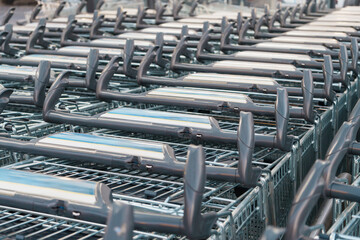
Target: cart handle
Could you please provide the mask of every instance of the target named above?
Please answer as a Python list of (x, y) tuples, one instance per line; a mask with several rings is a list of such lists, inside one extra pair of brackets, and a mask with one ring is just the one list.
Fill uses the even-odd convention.
[(35, 22), (36, 20), (36, 18), (41, 11), (41, 10), (43, 6), (42, 4), (37, 4), (33, 9), (31, 13), (29, 21), (31, 22)]
[(293, 206), (290, 212), (284, 239), (299, 239), (304, 233), (308, 227), (306, 223), (308, 217), (311, 212), (310, 210), (314, 207), (321, 196), (325, 196), (329, 198), (336, 198), (356, 202), (360, 202), (360, 187), (339, 183), (336, 179), (336, 173), (340, 165), (346, 154), (360, 154), (360, 144), (355, 141), (360, 125), (360, 102), (359, 100), (351, 114), (350, 121), (343, 123), (333, 140), (325, 156), (324, 161), (318, 159), (310, 170), (298, 191), (293, 201)]
[(77, 7), (76, 12), (76, 14), (80, 14), (84, 8), (87, 4), (87, 1), (85, 0), (81, 0), (81, 1)]
[(142, 7), (144, 6), (140, 6), (139, 5), (138, 10), (136, 21), (136, 29), (141, 29), (148, 26), (144, 20), (145, 16), (146, 16), (146, 12), (147, 8)]
[[(261, 169), (252, 166), (252, 153), (254, 144), (253, 142), (255, 138), (254, 129), (253, 125), (254, 125), (252, 114), (241, 112), (240, 117), (237, 139), (236, 139), (239, 151), (238, 169), (232, 168), (220, 170), (215, 167), (209, 166), (207, 168), (213, 179), (220, 179), (223, 181), (237, 182), (248, 187), (255, 187), (258, 183), (258, 179)], [(69, 72), (64, 72), (58, 76), (58, 77), (51, 87), (46, 98), (43, 109), (43, 120), (49, 122), (61, 122), (61, 119), (68, 119), (73, 124), (82, 124), (78, 122), (79, 118), (73, 120), (74, 114), (56, 112), (55, 107), (65, 89), (69, 84)], [(182, 171), (183, 165), (177, 162), (176, 161), (175, 157), (170, 157), (164, 162), (147, 162), (151, 165), (153, 165), (153, 170), (159, 172)], [(277, 140), (272, 137), (267, 138), (262, 136), (260, 141), (270, 141), (267, 146), (271, 146), (284, 139)], [(83, 122), (87, 121), (91, 121), (91, 118), (86, 117), (82, 117)], [(285, 136), (288, 139), (286, 144), (292, 143), (292, 138)], [(139, 162), (138, 168), (148, 163), (145, 162)], [(220, 177), (219, 172), (225, 174)], [(283, 119), (282, 122), (287, 122), (287, 119)], [(167, 150), (168, 153), (171, 155), (171, 151)], [(249, 173), (253, 177), (249, 178)], [(22, 150), (24, 147), (22, 144), (21, 146)], [(94, 126), (91, 123), (90, 126)]]
[(279, 26), (284, 27), (285, 27), (287, 19), (290, 15), (290, 7), (286, 7), (286, 8), (282, 14), (281, 21), (280, 20), (281, 25)]
[[(265, 14), (261, 16), (257, 22), (254, 29), (254, 37), (256, 38), (261, 32), (261, 27), (264, 26), (268, 27), (269, 21), (268, 23), (268, 18), (267, 14)], [(239, 39), (240, 41), (240, 36)]]
[(195, 1), (192, 1), (191, 7), (189, 12), (189, 16), (192, 17), (196, 16), (195, 11), (199, 4), (199, 0)]
[(78, 35), (74, 33), (74, 30), (76, 26), (77, 22), (77, 21), (72, 14), (69, 18), (68, 23), (66, 27), (63, 31), (61, 35), (60, 41), (60, 45), (63, 46), (64, 46), (67, 41), (70, 40), (75, 41), (80, 38), (79, 37)]
[(105, 17), (104, 15), (98, 15), (94, 13), (94, 19), (91, 25), (90, 30), (90, 34), (89, 32), (90, 39), (94, 39), (96, 36), (100, 36), (104, 34), (102, 33), (104, 32), (100, 31), (101, 26), (104, 21)]
[(66, 1), (64, 1), (60, 2), (60, 3), (56, 9), (53, 17), (55, 18), (59, 17), (66, 4)]
[(105, 1), (103, 0), (99, 0), (96, 5), (95, 8), (95, 10), (100, 10), (100, 9), (105, 3)]
[(14, 15), (15, 9), (16, 8), (12, 7), (8, 9), (8, 10), (1, 19), (0, 22), (0, 26), (2, 26), (8, 23), (12, 16)]
[(51, 64), (49, 61), (45, 61), (41, 60), (36, 71), (35, 78), (34, 80), (35, 84), (33, 96), (34, 100), (34, 104), (38, 107), (42, 108), (46, 97), (45, 92), (46, 92), (46, 88), (48, 84), (50, 79), (51, 69)]
[(340, 80), (345, 87), (349, 87), (350, 85), (350, 80), (347, 74), (348, 70), (348, 55), (347, 48), (344, 44), (340, 44), (339, 58), (340, 68)]
[(357, 77), (359, 73), (358, 58), (359, 60), (359, 47), (357, 38), (353, 37), (352, 36), (351, 41), (350, 49), (352, 61), (352, 69), (354, 72)]
[(27, 53), (32, 52), (36, 52), (35, 45), (39, 45), (44, 48), (48, 48), (51, 43), (52, 42), (44, 40), (44, 36), (46, 28), (46, 20), (45, 18), (41, 18), (36, 28), (31, 34), (27, 42), (26, 47), (26, 51)]
[(159, 24), (163, 22), (164, 21), (163, 17), (167, 7), (167, 4), (162, 5), (160, 1), (157, 1), (156, 3), (155, 10), (156, 8), (155, 23), (158, 24)]
[[(277, 133), (275, 138), (270, 140), (265, 137), (268, 141), (260, 140), (263, 135), (261, 134), (255, 134), (255, 145), (258, 139), (260, 143), (259, 146), (263, 144), (268, 147), (269, 146), (275, 147), (285, 151), (291, 150), (293, 140), (292, 136), (287, 136), (287, 129), (289, 117), (289, 112), (288, 97), (287, 92), (283, 89), (279, 88), (277, 92), (277, 98), (275, 106), (276, 112), (275, 110), (276, 125), (277, 125), (276, 129)], [(146, 75), (148, 71), (150, 66), (155, 60), (157, 56), (157, 46), (150, 48), (144, 57), (139, 67), (137, 75), (137, 79), (139, 86), (147, 83), (142, 80), (149, 77)], [(306, 78), (310, 82), (306, 82), (303, 87), (304, 95), (306, 95), (305, 99), (312, 98), (313, 89), (310, 87), (314, 85), (312, 84), (311, 75)], [(311, 103), (305, 110), (307, 112), (306, 115), (310, 115), (313, 108)], [(106, 91), (109, 81), (105, 81), (100, 91)], [(106, 79), (111, 79), (109, 74)], [(308, 89), (304, 87), (310, 85)], [(271, 141), (271, 144), (268, 142)]]
[[(132, 206), (128, 204), (124, 204), (119, 202), (113, 202), (109, 213), (107, 217), (107, 226), (105, 231), (104, 240), (111, 240), (115, 239), (120, 240), (129, 240), (133, 239), (134, 219), (134, 210)], [(121, 231), (118, 230), (121, 229)]]
[(13, 31), (12, 24), (6, 24), (4, 28), (4, 31), (0, 32), (0, 51), (7, 54), (12, 56), (19, 52), (17, 51), (19, 50), (12, 48), (11, 49), (10, 43), (13, 33)]
[(174, 20), (178, 20), (182, 18), (179, 15), (180, 12), (183, 7), (183, 6), (185, 2), (186, 1), (182, 1), (176, 0), (178, 1), (173, 1), (172, 15), (173, 15)]
[(114, 34), (118, 34), (122, 33), (122, 31), (124, 28), (124, 26), (122, 26), (123, 22), (125, 19), (126, 14), (123, 10), (122, 7), (119, 7), (117, 10), (115, 23), (114, 26)]

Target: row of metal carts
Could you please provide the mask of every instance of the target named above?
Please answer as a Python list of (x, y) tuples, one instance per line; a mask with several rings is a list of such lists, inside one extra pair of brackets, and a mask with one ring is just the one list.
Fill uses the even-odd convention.
[(352, 6), (334, 10), (326, 8), (326, 2), (311, 1), (304, 5), (258, 9), (238, 8), (222, 10), (223, 5), (214, 3), (209, 6), (196, 1), (174, 1), (167, 3), (157, 1), (153, 9), (141, 4), (137, 9), (118, 4), (109, 10), (107, 1), (99, 1), (94, 13), (85, 13), (87, 2), (81, 1), (70, 12), (67, 2), (59, 2), (51, 13), (39, 3), (32, 12), (28, 23), (9, 24), (16, 9), (12, 8), (0, 19), (0, 165), (0, 239), (279, 239), (347, 239), (360, 237), (359, 189), (360, 177), (360, 147), (356, 141), (360, 113), (358, 72), (360, 25), (359, 7)]

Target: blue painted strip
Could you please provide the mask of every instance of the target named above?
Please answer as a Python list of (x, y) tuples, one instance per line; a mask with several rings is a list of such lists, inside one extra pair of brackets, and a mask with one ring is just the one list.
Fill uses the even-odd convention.
[(0, 181), (22, 184), (32, 186), (50, 188), (66, 191), (77, 193), (93, 195), (95, 194), (95, 189), (96, 183), (88, 181), (78, 181), (80, 180), (62, 178), (40, 174), (23, 171), (8, 169), (0, 169)]
[(142, 150), (157, 152), (163, 152), (162, 146), (164, 145), (160, 144), (152, 144), (144, 142), (139, 141), (135, 141), (127, 139), (114, 138), (110, 137), (105, 137), (87, 134), (73, 133), (58, 133), (60, 134), (56, 134), (49, 136), (49, 138), (65, 140), (77, 142), (83, 142), (90, 143), (99, 144), (117, 147), (132, 148), (135, 150), (137, 149)]
[(200, 116), (195, 116), (187, 114), (173, 113), (164, 112), (158, 111), (147, 110), (128, 108), (119, 108), (109, 111), (108, 113), (114, 114), (125, 115), (129, 115), (139, 117), (145, 117), (159, 119), (163, 119), (181, 121), (199, 123), (204, 123), (209, 124), (209, 119), (208, 117)]

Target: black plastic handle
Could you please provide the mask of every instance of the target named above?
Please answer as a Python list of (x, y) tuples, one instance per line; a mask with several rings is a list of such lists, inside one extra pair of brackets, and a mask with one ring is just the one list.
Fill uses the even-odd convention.
[(172, 14), (174, 19), (175, 20), (179, 20), (180, 18), (179, 14), (181, 10), (183, 7), (184, 1), (181, 1), (177, 0), (173, 2)]
[(33, 96), (34, 98), (34, 104), (38, 107), (42, 108), (45, 100), (46, 95), (45, 94), (47, 85), (48, 85), (50, 79), (51, 69), (51, 63), (48, 61), (40, 61), (35, 76), (35, 84)]
[(164, 5), (159, 1), (156, 2), (156, 8), (155, 6), (156, 11), (155, 20), (156, 24), (159, 24), (163, 22), (164, 21), (163, 16), (166, 10), (167, 6), (167, 4), (164, 4)]
[(345, 85), (343, 86), (348, 87), (350, 84), (350, 80), (347, 74), (348, 70), (348, 56), (347, 47), (343, 44), (341, 44), (340, 47), (339, 57), (340, 65), (340, 76), (341, 82)]
[(56, 9), (54, 13), (54, 18), (55, 18), (59, 17), (66, 4), (66, 1), (64, 1), (60, 2), (60, 3)]
[(273, 15), (268, 17), (268, 22), (267, 26), (268, 26), (270, 32), (274, 27), (275, 29), (275, 23), (278, 22), (281, 26), (281, 10), (277, 10)]
[(189, 32), (188, 25), (183, 25), (181, 29), (180, 38), (181, 40), (184, 36), (185, 37), (189, 35)]
[(287, 7), (283, 12), (281, 18), (281, 22), (280, 20), (281, 25), (279, 26), (283, 27), (286, 26), (287, 20), (290, 15), (290, 7)]
[(293, 144), (294, 138), (293, 136), (288, 136), (287, 133), (289, 119), (290, 113), (289, 103), (288, 96), (287, 92), (285, 88), (278, 88), (277, 93), (277, 97), (275, 105), (275, 109), (276, 129), (276, 134), (274, 146), (280, 149), (285, 151), (289, 151), (291, 148)]
[(3, 31), (0, 34), (0, 48), (1, 52), (2, 52), (9, 55), (15, 55), (18, 51), (15, 49), (11, 48), (10, 43), (12, 38), (13, 32), (12, 24), (6, 24)]
[(312, 0), (308, 5), (307, 11), (307, 15), (311, 15), (311, 13), (316, 12), (316, 6), (317, 8), (315, 1)]
[[(337, 198), (350, 201), (360, 202), (360, 188), (355, 186), (350, 186), (335, 182), (336, 178), (336, 174), (341, 163), (346, 154), (352, 152), (352, 148), (356, 138), (360, 125), (360, 121), (353, 122), (345, 122), (340, 128), (337, 134), (336, 134), (327, 154), (326, 155), (326, 159), (329, 164), (324, 175), (325, 183), (324, 193), (327, 197), (332, 198)], [(359, 120), (359, 118), (356, 119)]]
[(58, 75), (58, 76), (55, 81), (50, 88), (44, 102), (43, 107), (43, 117), (44, 121), (51, 122), (52, 122), (50, 118), (49, 117), (51, 111), (55, 110), (55, 106), (59, 100), (66, 87), (68, 86), (69, 82), (69, 77), (70, 73), (69, 71), (65, 71)]
[(125, 20), (125, 14), (122, 8), (123, 7), (119, 7), (117, 10), (116, 18), (114, 26), (114, 34), (118, 34), (122, 32), (122, 31), (125, 27), (122, 25), (124, 20)]
[(308, 5), (307, 4), (303, 4), (300, 9), (299, 12), (299, 19), (301, 19), (305, 17), (306, 15)]
[(357, 38), (353, 37), (351, 39), (350, 51), (351, 53), (352, 64), (352, 68), (356, 76), (358, 76), (359, 72), (358, 62), (359, 56), (359, 46)]
[(95, 8), (95, 10), (100, 10), (101, 7), (105, 4), (105, 0), (99, 0), (96, 5)]
[(206, 177), (205, 158), (205, 154), (202, 146), (190, 145), (188, 149), (188, 154), (186, 166), (184, 174), (184, 203), (183, 230), (188, 238), (193, 239), (204, 239), (210, 237), (211, 230), (217, 219), (217, 216), (215, 212), (209, 212), (201, 215), (203, 193), (204, 195)]
[(103, 240), (129, 240), (133, 239), (134, 219), (134, 211), (132, 206), (128, 204), (125, 204), (117, 202), (113, 202), (109, 213), (107, 219), (107, 226)]
[(81, 1), (76, 9), (76, 14), (80, 14), (87, 4), (87, 1), (85, 0), (81, 0)]
[(60, 42), (61, 46), (64, 46), (67, 41), (70, 40), (75, 41), (80, 38), (79, 37), (77, 34), (74, 33), (75, 26), (76, 28), (77, 21), (76, 19), (72, 19), (70, 20), (69, 20), (67, 25), (65, 29), (63, 31), (61, 35)]
[(85, 77), (86, 87), (87, 89), (95, 91), (96, 89), (96, 73), (99, 63), (99, 50), (97, 49), (90, 49), (89, 54), (87, 58), (86, 69), (86, 75)]
[(230, 23), (229, 24), (223, 27), (222, 29), (220, 41), (220, 49), (222, 49), (230, 44), (230, 36), (232, 32), (232, 27)]
[(254, 7), (251, 11), (250, 24), (252, 29), (255, 29), (256, 21), (257, 23), (257, 17), (256, 10)]
[(318, 200), (322, 195), (324, 185), (323, 172), (327, 166), (327, 162), (319, 160), (317, 160), (314, 164), (305, 178), (298, 191), (293, 201), (292, 207), (289, 213), (289, 218), (287, 222), (287, 226), (284, 237), (284, 240), (297, 240), (301, 237), (308, 227), (306, 226), (306, 222), (311, 212)]
[(101, 73), (96, 88), (96, 94), (97, 98), (102, 100), (106, 101), (106, 99), (102, 99), (100, 93), (107, 90), (109, 83), (112, 77), (116, 72), (120, 66), (119, 63), (119, 62), (121, 58), (122, 57), (116, 56), (110, 60)]
[(359, 117), (360, 119), (360, 101), (358, 101), (352, 110), (349, 116), (348, 121), (349, 122), (356, 122), (360, 120)]
[(333, 68), (332, 59), (330, 55), (324, 55), (324, 62), (322, 67), (324, 79), (324, 89), (325, 97), (328, 101), (333, 102), (334, 102), (336, 95), (336, 94), (333, 90), (333, 85), (332, 87), (333, 81)]
[(191, 8), (190, 6), (189, 16), (193, 17), (197, 14), (195, 12), (197, 7), (198, 7), (199, 4), (198, 1), (192, 1)]
[(0, 20), (0, 26), (2, 26), (8, 23), (12, 16), (14, 15), (15, 9), (16, 8), (12, 7), (10, 8), (9, 8), (2, 18)]
[(314, 110), (313, 98), (314, 96), (314, 88), (313, 79), (312, 75), (311, 70), (305, 70), (303, 74), (304, 74), (302, 83), (303, 97), (303, 105), (304, 117), (307, 121), (312, 122), (314, 122), (315, 116), (316, 114)]
[(145, 21), (144, 20), (144, 19), (146, 15), (146, 8), (142, 7), (144, 6), (140, 6), (139, 5), (138, 10), (136, 21), (136, 28), (139, 29), (143, 28), (147, 25)]
[(291, 23), (295, 21), (296, 20), (296, 16), (300, 9), (300, 5), (298, 3), (292, 10), (290, 16), (290, 21)]
[(30, 17), (29, 21), (32, 22), (36, 21), (36, 18), (41, 11), (43, 5), (41, 4), (37, 4), (32, 11)]
[(160, 32), (156, 34), (156, 37), (154, 43), (158, 48), (156, 52), (156, 56), (155, 63), (164, 68), (168, 68), (169, 66), (169, 62), (167, 59), (163, 58), (163, 49), (165, 44), (164, 41), (164, 34), (161, 32)]
[(264, 26), (268, 27), (267, 15), (265, 14), (261, 16), (256, 23), (254, 30), (254, 36), (257, 37), (260, 33), (261, 35), (261, 27)]
[[(255, 142), (253, 118), (252, 114), (247, 112), (240, 112), (240, 118), (238, 130), (237, 132), (239, 157), (240, 161), (238, 165), (238, 170), (240, 178), (240, 182), (243, 186), (250, 187), (254, 187), (257, 185), (261, 172), (261, 168), (252, 166), (252, 158), (255, 145), (254, 142)], [(241, 131), (244, 129), (250, 129), (247, 131)]]
[(239, 32), (238, 33), (238, 44), (241, 44), (245, 39), (247, 35), (248, 30), (251, 28), (251, 20), (249, 19), (247, 19), (243, 24)]
[(209, 30), (210, 29), (210, 25), (209, 21), (205, 21), (203, 24), (202, 32), (204, 33), (205, 32)]
[(187, 45), (188, 36), (183, 36), (176, 46), (173, 53), (170, 64), (170, 68), (174, 71), (176, 71), (175, 67), (180, 60), (181, 55), (182, 56), (185, 56), (191, 58), (193, 57), (193, 54), (188, 50)]
[(103, 34), (103, 33), (100, 29), (103, 23), (105, 18), (104, 15), (100, 15), (96, 17), (92, 23), (91, 27), (90, 28), (90, 38), (93, 39), (97, 37), (98, 36), (102, 36)]
[(33, 32), (31, 34), (28, 40), (26, 45), (26, 49), (27, 53), (36, 53), (37, 48), (36, 50), (35, 46), (37, 45), (40, 46), (44, 48), (48, 48), (51, 43), (50, 41), (44, 40), (44, 36), (46, 28), (46, 20), (45, 18), (41, 18), (37, 26)]
[(198, 59), (202, 55), (204, 51), (210, 51), (210, 53), (213, 49), (213, 47), (209, 42), (211, 39), (210, 33), (211, 33), (214, 31), (211, 29), (206, 30), (208, 31), (204, 31), (201, 37), (197, 46), (196, 56)]
[(123, 73), (127, 76), (133, 78), (135, 78), (137, 74), (137, 70), (133, 69), (131, 65), (133, 58), (135, 50), (135, 44), (133, 39), (127, 39), (124, 47), (123, 60)]
[[(241, 29), (244, 21), (245, 21), (243, 17), (242, 16), (241, 12), (240, 11), (237, 15), (236, 22), (236, 28), (237, 32), (240, 32)], [(226, 26), (225, 24), (224, 28)]]

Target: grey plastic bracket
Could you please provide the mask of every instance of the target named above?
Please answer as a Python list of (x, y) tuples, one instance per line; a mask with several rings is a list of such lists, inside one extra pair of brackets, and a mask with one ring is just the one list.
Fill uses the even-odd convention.
[(116, 18), (114, 26), (114, 34), (119, 34), (123, 32), (121, 31), (123, 31), (125, 27), (122, 25), (124, 20), (125, 20), (125, 15), (126, 15), (123, 10), (122, 7), (119, 7), (117, 10)]
[[(254, 144), (254, 127), (252, 123), (253, 121), (252, 113), (240, 112), (240, 116), (241, 114), (238, 130), (238, 146), (239, 156), (241, 164), (238, 165), (238, 171), (241, 178), (240, 181), (241, 184), (247, 187), (254, 187), (257, 185), (261, 172), (261, 168), (257, 167), (252, 167), (252, 157), (255, 145)], [(244, 129), (242, 128), (246, 127), (250, 129), (249, 131), (240, 131), (240, 129)], [(246, 159), (243, 162), (242, 159)]]
[(330, 55), (324, 55), (324, 63), (322, 68), (324, 77), (324, 89), (325, 97), (328, 101), (333, 102), (334, 102), (336, 97), (336, 93), (333, 90), (332, 83), (333, 85), (333, 70), (332, 59)]
[(104, 240), (129, 240), (133, 239), (134, 220), (133, 207), (130, 205), (117, 202), (113, 202), (112, 207), (108, 215), (107, 222), (107, 226), (105, 231)]
[(173, 15), (174, 20), (179, 20), (181, 17), (179, 15), (180, 12), (183, 7), (185, 1), (175, 0), (177, 1), (173, 1), (172, 15)]
[(8, 23), (12, 16), (14, 15), (15, 9), (14, 7), (10, 7), (4, 15), (0, 20), (0, 26), (2, 26)]
[(314, 110), (313, 99), (314, 86), (311, 71), (309, 70), (305, 70), (304, 73), (303, 82), (302, 80), (303, 98), (304, 99), (303, 106), (304, 116), (307, 121), (312, 122), (314, 121), (316, 113)]
[(105, 17), (104, 15), (98, 15), (93, 21), (90, 28), (90, 34), (89, 34), (91, 39), (93, 39), (97, 37), (97, 36), (101, 36), (105, 33), (100, 30), (100, 29), (104, 21)]
[(101, 8), (105, 3), (105, 1), (103, 0), (99, 0), (96, 5), (95, 8), (95, 10), (100, 10)]
[(357, 38), (353, 37), (351, 39), (351, 43), (350, 48), (352, 63), (351, 61), (352, 67), (353, 72), (354, 70), (354, 75), (357, 76), (358, 76), (359, 72), (359, 67), (358, 63), (359, 57), (359, 46)]
[(155, 6), (156, 11), (155, 20), (156, 24), (158, 24), (163, 23), (164, 19), (163, 20), (163, 16), (166, 10), (167, 6), (167, 4), (163, 4), (159, 1), (156, 1), (156, 8)]
[(67, 42), (70, 40), (75, 41), (80, 38), (79, 37), (77, 34), (74, 33), (75, 26), (76, 28), (77, 21), (74, 17), (73, 19), (69, 19), (69, 20), (66, 27), (63, 31), (61, 35), (60, 42), (61, 46), (64, 46), (66, 42)]
[(40, 12), (41, 12), (42, 8), (43, 5), (41, 4), (37, 4), (33, 9), (30, 16), (29, 21), (32, 22), (36, 21), (36, 18)]
[(45, 100), (46, 95), (45, 94), (47, 85), (48, 85), (50, 79), (51, 69), (51, 63), (48, 61), (40, 61), (40, 62), (37, 69), (34, 81), (35, 85), (34, 90), (34, 102), (35, 106), (42, 108)]
[(204, 239), (210, 236), (211, 230), (217, 219), (217, 216), (215, 212), (209, 212), (201, 215), (202, 204), (202, 200), (204, 192), (205, 186), (206, 177), (205, 158), (205, 154), (203, 148), (199, 146), (190, 145), (188, 152), (188, 159), (185, 170), (184, 177), (184, 203), (183, 230), (188, 238), (193, 239)]
[(36, 45), (40, 46), (44, 48), (48, 48), (51, 43), (51, 42), (44, 40), (44, 36), (46, 28), (46, 20), (47, 19), (44, 18), (40, 19), (38, 24), (35, 30), (30, 35), (26, 45), (26, 50), (27, 52), (36, 53), (36, 49), (35, 47)]
[(4, 28), (4, 31), (0, 32), (0, 51), (6, 54), (13, 56), (17, 54), (18, 52), (19, 51), (15, 49), (10, 46), (11, 39), (13, 35), (13, 29), (12, 24), (6, 24)]
[(87, 3), (87, 1), (85, 0), (81, 0), (81, 1), (78, 6), (76, 10), (76, 14), (80, 14), (85, 7)]
[(350, 80), (347, 74), (348, 72), (348, 58), (347, 47), (343, 44), (341, 44), (340, 47), (339, 57), (340, 65), (340, 78), (342, 82), (345, 87), (349, 87), (350, 83)]
[(85, 78), (86, 86), (87, 89), (95, 91), (96, 89), (96, 73), (99, 63), (99, 50), (97, 49), (90, 49), (90, 51), (87, 59), (86, 68), (86, 74)]
[(54, 13), (54, 18), (55, 18), (59, 17), (67, 2), (65, 1), (64, 1), (60, 2), (60, 3), (56, 9)]

